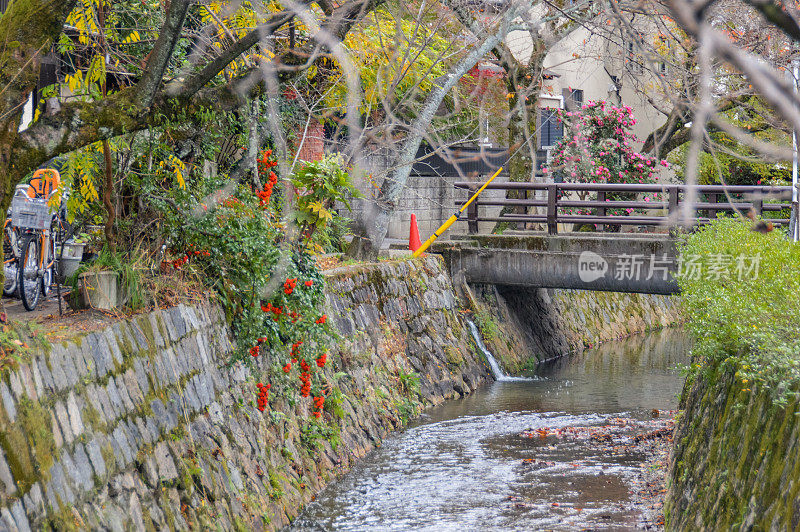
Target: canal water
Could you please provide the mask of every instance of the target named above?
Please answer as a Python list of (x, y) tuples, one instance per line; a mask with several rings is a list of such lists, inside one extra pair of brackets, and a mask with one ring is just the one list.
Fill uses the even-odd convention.
[(645, 456), (624, 444), (653, 429), (653, 417), (662, 418), (676, 408), (683, 380), (675, 366), (687, 362), (688, 341), (683, 331), (670, 329), (601, 345), (582, 354), (541, 365), (531, 379), (497, 381), (464, 398), (432, 409), (401, 433), (392, 436), (338, 482), (328, 487), (301, 515), (291, 529), (328, 531), (400, 530), (461, 531), (484, 530), (633, 530), (641, 524), (641, 514), (629, 495)]

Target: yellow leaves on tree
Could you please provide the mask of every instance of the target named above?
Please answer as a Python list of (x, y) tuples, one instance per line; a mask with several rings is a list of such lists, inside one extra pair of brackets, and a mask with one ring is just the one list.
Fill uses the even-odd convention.
[(184, 175), (186, 172), (186, 166), (183, 161), (173, 154), (167, 154), (166, 159), (161, 161), (159, 164), (159, 168), (164, 171), (173, 174), (177, 184), (180, 189), (185, 189), (186, 185)]

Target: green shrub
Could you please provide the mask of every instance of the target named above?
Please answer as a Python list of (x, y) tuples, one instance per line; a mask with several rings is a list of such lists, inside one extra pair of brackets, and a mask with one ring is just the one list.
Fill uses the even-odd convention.
[[(324, 279), (318, 270), (313, 256), (283, 243), (284, 233), (274, 219), (245, 187), (203, 217), (188, 219), (178, 226), (175, 240), (184, 246), (185, 260), (190, 260), (192, 267), (203, 272), (208, 286), (214, 288), (230, 317), (238, 345), (233, 359), (249, 361), (253, 346), (259, 346), (258, 355), (274, 354), (273, 360), (285, 363), (293, 343), (303, 340), (302, 352), (310, 361), (319, 354), (309, 348), (326, 349), (334, 335), (328, 324), (315, 323), (321, 317), (324, 300)], [(288, 287), (285, 280), (296, 279), (296, 287)], [(279, 314), (266, 310), (273, 307), (281, 309)]]
[[(750, 220), (720, 218), (686, 238), (681, 250), (682, 266), (678, 278), (689, 329), (696, 341), (693, 353), (699, 356), (699, 367), (707, 361), (713, 364), (723, 361), (733, 363), (737, 370), (737, 376), (745, 384), (753, 382), (767, 386), (776, 392), (778, 402), (786, 401), (800, 381), (800, 264), (800, 246), (787, 240), (782, 232), (775, 231), (765, 234), (753, 231)], [(698, 276), (690, 264), (700, 268)]]

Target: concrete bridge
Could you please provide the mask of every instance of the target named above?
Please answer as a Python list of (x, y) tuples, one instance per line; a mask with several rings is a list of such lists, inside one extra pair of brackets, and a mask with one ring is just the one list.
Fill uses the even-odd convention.
[(592, 234), (578, 233), (557, 235), (527, 234), (496, 235), (453, 235), (450, 241), (435, 244), (430, 251), (443, 255), (452, 275), (464, 275), (468, 282), (497, 284), (514, 286), (646, 293), (655, 294), (673, 294), (678, 292), (678, 286), (672, 275), (678, 268), (677, 240), (665, 234), (616, 234), (612, 233)]
[[(672, 231), (708, 223), (722, 213), (747, 213), (766, 217), (772, 225), (788, 225), (792, 194), (791, 187), (652, 184), (552, 183), (503, 182), (490, 184), (488, 188), (502, 193), (501, 197), (480, 197), (468, 206), (465, 219), (468, 235), (450, 235), (450, 241), (434, 245), (431, 250), (444, 255), (452, 275), (464, 275), (467, 281), (515, 286), (664, 294), (676, 294), (679, 289), (673, 275), (680, 267), (676, 240), (668, 235)], [(506, 232), (502, 235), (480, 234), (481, 224), (498, 223), (517, 228), (518, 232)], [(599, 232), (558, 233), (574, 226), (591, 227)], [(454, 187), (475, 191), (480, 183), (456, 182)], [(686, 258), (684, 266), (697, 274), (701, 265)], [(739, 275), (749, 272), (740, 262), (737, 266)], [(635, 226), (634, 232), (622, 232), (623, 227)], [(741, 261), (743, 257), (725, 257), (730, 261)], [(711, 273), (718, 276), (725, 270), (718, 268)], [(536, 227), (548, 233), (531, 232)]]

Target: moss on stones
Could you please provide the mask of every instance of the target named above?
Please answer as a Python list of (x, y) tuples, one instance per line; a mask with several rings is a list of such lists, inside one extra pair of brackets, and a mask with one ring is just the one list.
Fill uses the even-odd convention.
[(40, 479), (49, 479), (49, 470), (53, 466), (56, 447), (51, 424), (51, 417), (39, 402), (35, 402), (26, 397), (22, 397), (17, 406), (17, 417), (15, 423), (5, 427), (0, 432), (0, 445), (5, 453), (9, 467), (21, 493), (27, 493), (31, 486)]

